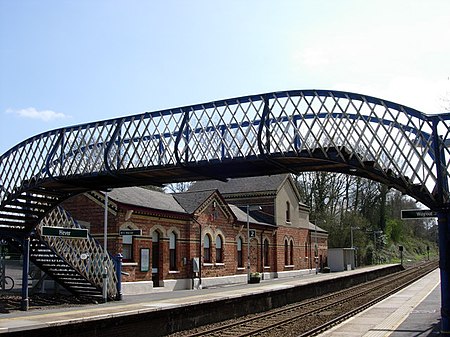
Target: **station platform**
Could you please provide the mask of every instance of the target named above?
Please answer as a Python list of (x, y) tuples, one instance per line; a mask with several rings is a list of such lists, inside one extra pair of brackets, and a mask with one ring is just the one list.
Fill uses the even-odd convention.
[[(218, 315), (216, 301), (230, 301), (238, 300), (244, 296), (255, 295), (281, 290), (286, 291), (294, 287), (310, 285), (316, 283), (331, 281), (350, 276), (356, 277), (360, 274), (377, 271), (393, 265), (382, 265), (362, 268), (355, 270), (326, 274), (317, 274), (313, 271), (309, 274), (300, 277), (265, 280), (258, 284), (245, 284), (197, 290), (162, 291), (145, 295), (130, 295), (124, 296), (122, 301), (110, 302), (102, 304), (70, 306), (31, 310), (26, 312), (16, 311), (6, 314), (0, 315), (0, 334), (8, 334), (20, 336), (41, 336), (42, 332), (51, 333), (53, 328), (58, 330), (54, 334), (59, 336), (65, 332), (74, 331), (73, 326), (84, 326), (87, 332), (90, 326), (96, 326), (101, 322), (104, 327), (104, 322), (109, 321), (114, 325), (128, 321), (132, 324), (137, 324), (137, 320), (143, 321), (146, 317), (158, 315), (171, 316), (175, 310), (183, 310), (187, 313), (191, 312), (191, 306), (208, 305), (216, 309), (214, 314)], [(378, 323), (364, 324), (364, 320), (374, 321), (363, 314), (369, 314), (370, 310), (360, 314), (362, 321), (353, 319), (334, 328), (322, 336), (387, 336), (394, 332), (402, 332), (398, 328), (409, 333), (394, 336), (423, 336), (410, 331), (431, 331), (428, 329), (438, 323), (440, 306), (439, 301), (439, 286), (439, 272), (436, 270), (403, 291), (401, 295), (391, 297), (401, 299), (390, 303), (388, 299), (379, 304), (378, 310), (386, 316), (385, 320), (394, 320), (393, 324), (389, 325), (383, 321)], [(139, 336), (139, 329), (145, 329), (147, 337), (149, 326), (141, 323), (140, 328), (135, 325), (130, 336)], [(102, 336), (102, 334), (89, 332), (86, 336)], [(411, 324), (403, 326), (410, 321), (403, 318), (411, 316)], [(341, 329), (353, 329), (352, 335)], [(122, 336), (128, 336), (122, 332), (129, 328), (124, 328), (120, 331)], [(412, 315), (419, 315), (421, 320), (414, 319)], [(417, 307), (421, 302), (426, 307)], [(419, 323), (417, 327), (413, 327), (413, 323)], [(424, 315), (430, 311), (432, 315)], [(63, 329), (69, 325), (71, 329)], [(375, 317), (382, 314), (375, 313)], [(74, 332), (73, 336), (80, 336)]]
[(368, 309), (335, 327), (320, 335), (322, 337), (383, 337), (411, 337), (440, 336), (440, 278), (439, 269), (437, 269), (394, 295), (389, 297)]

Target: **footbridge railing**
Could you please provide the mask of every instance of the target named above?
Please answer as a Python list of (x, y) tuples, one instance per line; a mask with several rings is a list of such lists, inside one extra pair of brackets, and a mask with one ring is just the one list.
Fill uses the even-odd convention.
[(270, 93), (223, 100), (68, 127), (50, 131), (26, 140), (0, 156), (0, 228), (30, 229), (27, 224), (36, 225), (50, 209), (71, 195), (85, 191), (110, 187), (153, 183), (157, 184), (209, 178), (225, 179), (229, 177), (316, 170), (343, 172), (366, 177), (383, 182), (408, 194), (432, 208), (440, 208), (449, 203), (448, 179), (449, 175), (449, 150), (450, 114), (428, 115), (402, 105), (369, 96), (337, 91), (300, 90)]

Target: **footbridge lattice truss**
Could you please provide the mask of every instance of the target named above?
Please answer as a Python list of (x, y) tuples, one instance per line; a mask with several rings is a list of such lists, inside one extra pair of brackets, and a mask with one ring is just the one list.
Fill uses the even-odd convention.
[(449, 150), (446, 140), (450, 139), (450, 114), (428, 115), (402, 105), (365, 95), (336, 91), (312, 90), (297, 90), (255, 95), (141, 114), (52, 130), (24, 141), (0, 156), (0, 231), (29, 232), (57, 205), (72, 195), (91, 190), (123, 186), (166, 183), (214, 178), (223, 180), (230, 177), (264, 175), (285, 172), (319, 171), (341, 172), (368, 178), (387, 184), (416, 199), (432, 209), (441, 210), (449, 207)]

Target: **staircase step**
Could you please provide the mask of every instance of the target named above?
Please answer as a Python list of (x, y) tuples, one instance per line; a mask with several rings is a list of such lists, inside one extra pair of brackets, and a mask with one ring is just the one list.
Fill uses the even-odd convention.
[[(98, 298), (102, 298), (102, 290), (101, 285), (99, 286), (90, 282), (83, 276), (72, 266), (71, 266), (49, 246), (45, 242), (35, 238), (33, 238), (30, 243), (30, 256), (32, 261), (48, 275), (61, 285), (76, 295), (83, 295)], [(92, 271), (93, 266), (90, 266)]]

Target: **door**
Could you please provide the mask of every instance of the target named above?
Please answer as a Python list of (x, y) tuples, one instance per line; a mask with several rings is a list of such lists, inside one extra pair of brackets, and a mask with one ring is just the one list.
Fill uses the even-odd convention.
[(160, 285), (160, 270), (159, 266), (160, 262), (160, 236), (159, 232), (155, 231), (152, 235), (152, 276), (153, 286), (155, 287), (159, 287)]

